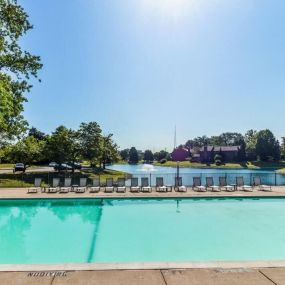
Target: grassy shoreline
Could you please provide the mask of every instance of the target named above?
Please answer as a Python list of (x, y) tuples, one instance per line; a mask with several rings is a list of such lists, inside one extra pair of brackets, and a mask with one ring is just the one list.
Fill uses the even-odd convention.
[(88, 178), (91, 183), (91, 179), (99, 177), (102, 184), (105, 182), (106, 178), (113, 178), (115, 182), (118, 178), (123, 177), (127, 178), (131, 176), (129, 173), (123, 172), (105, 169), (106, 170), (98, 170), (95, 172), (92, 171), (76, 172), (73, 174), (70, 172), (65, 173), (65, 172), (60, 173), (56, 172), (28, 172), (23, 174), (19, 173), (15, 174), (11, 173), (0, 174), (0, 187), (10, 188), (29, 187), (33, 186), (35, 178), (41, 178), (45, 186), (52, 183), (52, 178), (56, 178), (58, 177), (63, 181), (65, 177), (72, 177), (73, 181), (73, 184), (79, 184), (79, 178), (84, 177)]
[[(251, 161), (247, 161), (238, 163), (236, 162), (226, 163), (219, 166), (213, 163), (209, 164), (192, 162), (187, 161), (183, 161), (178, 164), (182, 168), (203, 168), (224, 169), (283, 169), (284, 173), (285, 171), (285, 161), (275, 162), (269, 162)], [(154, 162), (153, 164), (154, 166), (167, 167), (175, 167), (177, 166), (177, 162), (173, 161), (168, 161), (164, 163)], [(125, 165), (128, 162), (118, 162), (117, 164)], [(142, 161), (138, 164), (143, 164), (144, 162)]]

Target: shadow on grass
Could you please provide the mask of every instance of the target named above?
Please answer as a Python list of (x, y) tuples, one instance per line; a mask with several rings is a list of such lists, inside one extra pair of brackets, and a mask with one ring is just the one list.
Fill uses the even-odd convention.
[(43, 186), (52, 185), (52, 178), (59, 178), (63, 184), (64, 178), (72, 177), (72, 185), (79, 185), (80, 178), (87, 178), (87, 184), (92, 184), (92, 179), (96, 178), (100, 178), (101, 183), (108, 178), (112, 178), (116, 180), (120, 177), (129, 178), (132, 176), (127, 173), (104, 169), (106, 170), (100, 169), (89, 169), (85, 169), (81, 171), (76, 171), (73, 173), (69, 171), (63, 172), (35, 172), (19, 173), (13, 174), (15, 173), (10, 173), (0, 174), (0, 187), (29, 187), (33, 185), (35, 178), (41, 178), (42, 180)]
[(272, 161), (268, 162), (264, 161), (255, 161), (251, 162), (251, 164), (257, 167), (261, 168), (280, 169), (285, 168), (285, 161), (280, 161), (276, 162)]

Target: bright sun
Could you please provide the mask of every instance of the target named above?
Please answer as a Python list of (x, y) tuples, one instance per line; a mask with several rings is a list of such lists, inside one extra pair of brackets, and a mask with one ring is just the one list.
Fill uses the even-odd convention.
[(173, 20), (178, 19), (187, 13), (187, 9), (189, 13), (189, 8), (194, 8), (194, 1), (197, 2), (197, 0), (146, 0), (142, 0), (144, 10), (146, 10), (162, 18), (172, 18)]

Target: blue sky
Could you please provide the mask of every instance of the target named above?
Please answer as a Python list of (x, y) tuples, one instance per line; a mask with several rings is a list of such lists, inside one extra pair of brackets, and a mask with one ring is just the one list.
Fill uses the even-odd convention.
[(177, 143), (184, 143), (187, 139), (206, 134), (210, 136), (226, 131), (235, 131), (243, 133), (249, 129), (271, 129), (278, 138), (285, 135), (283, 113), (285, 102), (285, 20), (284, 16), (285, 2), (281, 0), (103, 0), (21, 0), (20, 2), (28, 12), (35, 28), (24, 37), (23, 44), (27, 49), (41, 56), (44, 67), (40, 74), (43, 83), (35, 82), (34, 87), (28, 96), (29, 100), (25, 107), (25, 115), (30, 124), (46, 132), (52, 132), (60, 123), (72, 128), (77, 128), (82, 121), (97, 121), (106, 133), (113, 133), (116, 141), (122, 148), (134, 145), (139, 148), (156, 150), (173, 147), (174, 126), (177, 125)]

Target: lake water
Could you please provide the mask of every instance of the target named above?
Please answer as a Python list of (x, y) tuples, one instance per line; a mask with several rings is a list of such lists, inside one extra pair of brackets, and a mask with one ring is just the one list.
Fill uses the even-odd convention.
[[(255, 176), (260, 176), (263, 184), (278, 185), (285, 185), (285, 175), (282, 175), (273, 170), (245, 169), (228, 169), (206, 168), (179, 168), (179, 174), (182, 178), (184, 185), (192, 185), (193, 177), (200, 176), (204, 185), (206, 176), (211, 176), (214, 178), (214, 182), (218, 184), (220, 176), (226, 176), (228, 184), (235, 183), (237, 176), (243, 176), (246, 184), (252, 184), (253, 178)], [(116, 164), (108, 166), (109, 169), (126, 172), (131, 174), (135, 177), (149, 177), (153, 186), (155, 183), (156, 177), (164, 177), (164, 183), (168, 185), (173, 185), (177, 174), (177, 167), (168, 167), (154, 166), (148, 171), (143, 164), (134, 165), (124, 164)]]
[(68, 199), (0, 200), (0, 264), (37, 264), (60, 263), (122, 262), (167, 262), (200, 261), (285, 260), (285, 199), (281, 198), (187, 198), (183, 199)]

